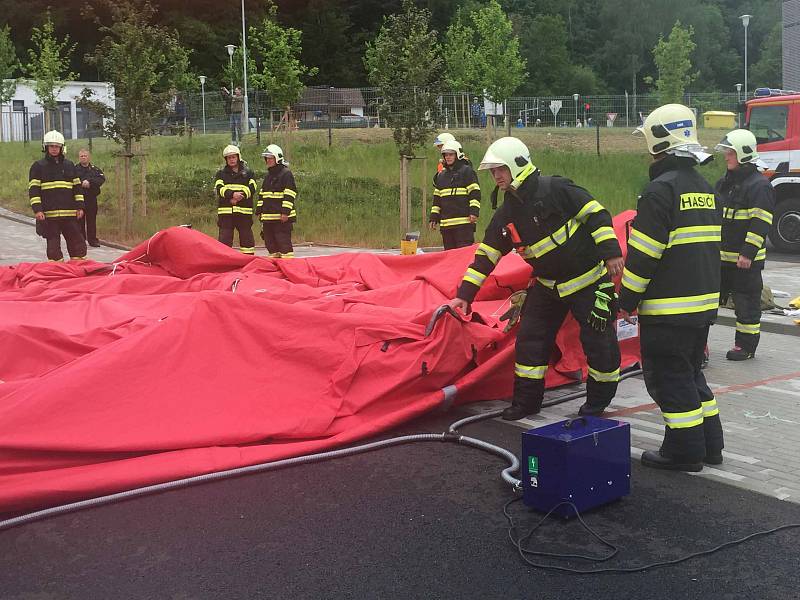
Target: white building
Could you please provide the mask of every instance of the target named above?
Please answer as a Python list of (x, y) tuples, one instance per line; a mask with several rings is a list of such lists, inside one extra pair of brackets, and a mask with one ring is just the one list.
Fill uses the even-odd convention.
[[(0, 141), (20, 141), (41, 139), (44, 132), (44, 109), (38, 102), (31, 82), (19, 79), (16, 86), (16, 90), (11, 101), (0, 105)], [(57, 96), (58, 106), (51, 119), (51, 127), (62, 132), (67, 139), (76, 139), (86, 137), (87, 124), (96, 121), (86, 110), (76, 105), (76, 99), (80, 97), (82, 90), (89, 87), (94, 93), (93, 98), (113, 108), (115, 104), (112, 85), (105, 82), (67, 81)], [(98, 128), (95, 124), (91, 129), (98, 135)]]

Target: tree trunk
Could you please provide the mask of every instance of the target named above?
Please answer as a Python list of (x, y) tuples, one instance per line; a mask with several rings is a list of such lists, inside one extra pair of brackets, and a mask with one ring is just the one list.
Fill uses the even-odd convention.
[(126, 226), (125, 235), (127, 236), (132, 232), (133, 216), (133, 185), (131, 169), (132, 158), (132, 154), (126, 153), (123, 158), (124, 162), (125, 192)]
[(421, 231), (424, 230), (427, 223), (427, 188), (428, 166), (428, 158), (426, 157), (422, 160), (423, 166), (421, 187), (422, 195), (421, 206), (422, 220)]
[(400, 204), (399, 208), (400, 218), (400, 224), (401, 236), (410, 229), (409, 217), (408, 194), (408, 159), (405, 155), (401, 155), (400, 160)]
[(140, 182), (141, 204), (141, 215), (146, 218), (147, 215), (147, 192), (146, 185), (147, 163), (146, 154), (140, 154)]
[(115, 190), (118, 204), (118, 225), (120, 234), (124, 236), (127, 226), (126, 222), (127, 214), (125, 207), (123, 188), (124, 177), (123, 170), (123, 163), (121, 155), (117, 155), (116, 160)]

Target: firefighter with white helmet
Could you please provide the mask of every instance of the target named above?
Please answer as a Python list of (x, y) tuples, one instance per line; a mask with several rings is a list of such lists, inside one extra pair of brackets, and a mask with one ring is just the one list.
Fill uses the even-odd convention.
[(47, 240), (47, 258), (52, 261), (62, 261), (61, 236), (65, 239), (70, 259), (85, 259), (87, 248), (80, 221), (84, 214), (84, 198), (81, 185), (75, 166), (64, 154), (66, 148), (64, 136), (59, 131), (49, 131), (43, 136), (42, 149), (45, 154), (43, 158), (33, 163), (29, 172), (29, 194), (31, 207), (35, 215), (37, 223), (36, 232)]
[(448, 140), (441, 146), (441, 153), (444, 167), (434, 178), (433, 200), (430, 215), (429, 226), (432, 230), (439, 226), (445, 250), (473, 245), (474, 241), (474, 234), (481, 207), (481, 193), (477, 175), (467, 160), (460, 144), (455, 140)]
[(262, 184), (257, 205), (257, 211), (263, 226), (263, 236), (266, 247), (271, 257), (278, 258), (290, 258), (294, 256), (291, 238), (293, 225), (296, 221), (296, 210), (295, 205), (297, 190), (293, 175), (284, 156), (283, 151), (278, 145), (269, 144), (262, 153), (267, 169), (267, 173)]
[(722, 303), (732, 294), (735, 306), (736, 320), (735, 346), (725, 355), (730, 360), (739, 361), (753, 358), (760, 338), (761, 296), (763, 285), (762, 274), (766, 255), (765, 240), (771, 226), (775, 200), (774, 190), (769, 181), (758, 169), (764, 165), (760, 162), (754, 134), (748, 130), (738, 129), (727, 134), (715, 149), (724, 154), (727, 170), (725, 175), (716, 183), (715, 190), (717, 200), (722, 209), (721, 285), (720, 296)]
[(715, 321), (719, 304), (721, 215), (711, 186), (694, 168), (712, 158), (698, 142), (695, 115), (688, 107), (669, 103), (653, 111), (635, 133), (642, 133), (653, 160), (649, 169), (650, 182), (639, 197), (636, 216), (629, 234), (627, 257), (620, 290), (620, 315), (632, 321), (630, 314), (638, 309), (642, 363), (646, 388), (661, 409), (665, 425), (664, 439), (659, 450), (643, 452), (642, 465), (660, 469), (698, 471), (706, 464), (722, 463), (723, 434), (716, 401), (701, 370), (710, 325)]
[(233, 247), (234, 229), (238, 232), (240, 249), (243, 254), (254, 255), (255, 251), (255, 242), (252, 230), (252, 220), (254, 212), (254, 199), (257, 190), (253, 172), (241, 157), (240, 148), (232, 144), (224, 148), (222, 154), (226, 164), (217, 173), (215, 177), (215, 195), (218, 204), (217, 209), (219, 234), (218, 240), (229, 247)]
[(613, 324), (615, 292), (611, 277), (621, 274), (623, 263), (621, 250), (613, 229), (610, 213), (585, 190), (566, 178), (542, 175), (532, 162), (528, 148), (518, 138), (506, 137), (494, 142), (487, 150), (478, 169), (489, 169), (499, 189), (504, 192), (504, 201), (493, 217), (450, 306), (466, 312), (483, 285), (497, 286), (497, 282), (486, 280), (503, 255), (514, 250), (533, 267), (537, 278), (528, 288), (517, 338), (513, 400), (501, 416), (507, 420), (515, 420), (540, 411), (544, 392), (544, 381), (557, 333), (568, 312), (572, 313), (581, 328), (581, 341), (588, 361), (587, 400), (580, 410), (581, 415), (601, 414), (614, 397), (619, 379), (620, 354)]
[[(443, 132), (438, 134), (434, 141), (434, 145), (439, 153), (441, 154), (442, 146), (447, 142), (455, 141), (455, 137), (448, 132)], [(444, 162), (441, 157), (437, 161), (437, 173), (441, 172), (444, 167)], [(436, 175), (434, 175), (434, 183), (435, 181)]]

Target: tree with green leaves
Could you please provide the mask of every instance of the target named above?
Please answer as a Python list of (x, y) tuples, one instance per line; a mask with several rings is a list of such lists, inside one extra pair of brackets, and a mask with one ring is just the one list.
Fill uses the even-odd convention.
[(759, 60), (753, 65), (750, 72), (751, 80), (750, 87), (774, 87), (778, 88), (782, 87), (783, 75), (782, 70), (783, 66), (782, 45), (782, 31), (783, 25), (779, 22), (775, 26), (771, 35), (766, 37), (761, 47)]
[(373, 41), (368, 43), (364, 61), (370, 83), (379, 89), (381, 100), (379, 111), (393, 131), (393, 136), (401, 156), (413, 156), (414, 149), (425, 144), (430, 138), (438, 111), (437, 100), (442, 87), (444, 66), (436, 31), (430, 28), (431, 13), (427, 10), (417, 8), (412, 0), (403, 0), (402, 12), (385, 17), (379, 33)]
[(57, 98), (66, 81), (77, 78), (76, 74), (69, 70), (70, 58), (75, 48), (75, 44), (70, 44), (68, 34), (62, 41), (56, 38), (54, 25), (48, 9), (44, 23), (40, 27), (34, 27), (31, 34), (32, 48), (28, 51), (29, 61), (25, 66), (26, 75), (33, 81), (33, 88), (38, 101), (45, 110), (45, 129), (51, 129), (50, 111), (54, 111), (57, 107)]
[(300, 59), (302, 48), (302, 32), (294, 28), (282, 26), (277, 19), (277, 7), (270, 3), (268, 13), (260, 24), (249, 28), (249, 47), (256, 61), (257, 69), (252, 78), (253, 85), (257, 88), (267, 91), (275, 103), (279, 106), (288, 108), (300, 99), (304, 86), (303, 78), (313, 76), (317, 72), (316, 68), (303, 65)]
[(10, 28), (7, 25), (0, 30), (0, 104), (9, 102), (15, 93), (17, 81), (13, 80), (14, 73), (18, 66), (18, 63), (14, 46), (11, 36)]
[(661, 104), (683, 102), (683, 96), (687, 87), (698, 75), (692, 72), (691, 55), (696, 46), (692, 39), (694, 29), (690, 26), (684, 29), (678, 20), (666, 40), (661, 36), (653, 51), (654, 59), (659, 75), (655, 83)]

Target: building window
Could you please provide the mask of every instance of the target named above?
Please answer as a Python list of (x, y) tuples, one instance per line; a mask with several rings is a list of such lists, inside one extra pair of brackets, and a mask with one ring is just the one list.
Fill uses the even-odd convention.
[(21, 112), (25, 111), (24, 100), (13, 100), (12, 103), (13, 111), (17, 112)]

